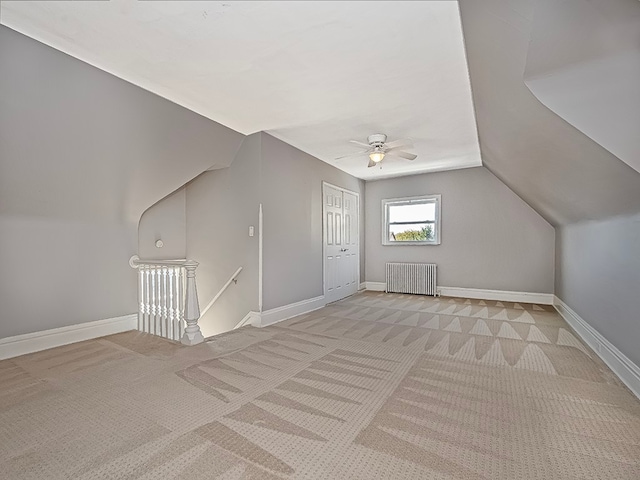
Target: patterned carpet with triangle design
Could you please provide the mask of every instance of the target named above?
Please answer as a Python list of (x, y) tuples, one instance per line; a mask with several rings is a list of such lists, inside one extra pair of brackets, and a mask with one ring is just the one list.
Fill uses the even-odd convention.
[(0, 362), (0, 479), (259, 479), (437, 479), (446, 480), (543, 479), (640, 480), (640, 403), (579, 339), (551, 306), (364, 292), (316, 311), (263, 329), (244, 327), (190, 348), (139, 332), (128, 332), (20, 357)]

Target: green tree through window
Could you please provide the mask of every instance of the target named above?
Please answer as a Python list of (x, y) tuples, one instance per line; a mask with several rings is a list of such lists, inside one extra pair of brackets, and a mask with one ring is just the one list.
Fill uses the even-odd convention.
[(382, 245), (440, 245), (440, 216), (441, 212), (440, 205), (441, 198), (439, 194), (389, 199), (382, 199), (382, 219), (383, 223), (382, 240)]
[(430, 224), (418, 230), (407, 230), (394, 234), (395, 241), (429, 241), (433, 240), (433, 228)]

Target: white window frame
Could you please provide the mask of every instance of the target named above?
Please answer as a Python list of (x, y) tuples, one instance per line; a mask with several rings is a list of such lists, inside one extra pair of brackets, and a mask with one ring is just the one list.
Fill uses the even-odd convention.
[[(427, 195), (408, 197), (385, 199), (382, 200), (382, 244), (386, 246), (401, 246), (430, 245), (440, 245), (441, 241), (441, 194), (435, 195)], [(421, 203), (435, 203), (435, 219), (433, 223), (435, 230), (434, 240), (430, 241), (402, 241), (394, 242), (389, 240), (389, 206), (419, 204)], [(432, 223), (430, 222), (419, 222), (421, 223)]]

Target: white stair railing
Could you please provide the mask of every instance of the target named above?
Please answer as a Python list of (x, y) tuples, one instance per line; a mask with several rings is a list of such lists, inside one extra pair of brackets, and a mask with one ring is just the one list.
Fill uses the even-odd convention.
[(199, 263), (192, 260), (142, 260), (136, 254), (128, 261), (132, 268), (138, 269), (138, 301), (139, 305), (138, 320), (138, 331), (154, 334), (172, 340), (179, 340), (186, 345), (195, 345), (204, 341), (198, 322), (200, 315), (197, 293), (195, 271)]
[(201, 316), (204, 316), (226, 290), (232, 282), (237, 283), (237, 278), (244, 267), (239, 267), (233, 275), (229, 279), (220, 290), (201, 312)]

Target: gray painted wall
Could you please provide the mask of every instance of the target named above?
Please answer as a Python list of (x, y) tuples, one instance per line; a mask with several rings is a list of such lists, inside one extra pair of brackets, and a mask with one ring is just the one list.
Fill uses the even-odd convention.
[[(554, 228), (485, 168), (479, 167), (469, 169), (412, 176), (371, 182), (367, 182), (365, 199), (366, 219), (366, 281), (385, 282), (385, 262), (432, 262), (438, 264), (438, 283), (443, 286), (543, 293), (554, 293)], [(382, 246), (382, 199), (422, 195), (426, 194), (441, 194), (441, 246)]]
[(5, 27), (0, 25), (0, 261), (0, 338), (129, 314), (137, 310), (136, 272), (127, 265), (129, 257), (135, 253), (138, 219), (147, 208), (215, 163), (230, 163), (242, 139), (242, 135)]
[[(640, 343), (638, 300), (640, 290), (637, 216), (640, 211), (640, 174), (541, 103), (526, 86), (524, 75), (539, 77), (546, 74), (546, 82), (557, 82), (557, 72), (574, 73), (595, 61), (607, 61), (622, 53), (637, 52), (637, 17), (639, 6), (637, 0), (598, 0), (594, 2), (521, 0), (514, 2), (499, 0), (459, 0), (481, 149), (484, 165), (530, 205), (557, 227), (556, 294), (605, 337), (637, 363), (639, 359), (636, 346)], [(602, 102), (610, 102), (626, 91), (625, 108), (613, 112), (626, 125), (614, 131), (604, 131), (607, 139), (620, 135), (635, 142), (638, 136), (637, 111), (626, 109), (638, 99), (639, 83), (633, 80), (634, 73), (615, 79), (615, 90), (607, 91), (612, 84), (594, 76), (592, 71), (580, 80), (578, 90), (595, 87), (586, 97), (602, 113)], [(576, 88), (565, 88), (561, 102), (575, 102)], [(611, 115), (591, 117), (607, 129), (617, 121), (608, 122)], [(584, 116), (588, 107), (581, 99), (574, 104)], [(628, 72), (635, 67), (626, 60), (620, 65)], [(548, 9), (566, 9), (561, 16)], [(573, 119), (567, 118), (584, 131), (589, 131)], [(585, 8), (594, 10), (585, 16)]]
[[(204, 335), (209, 336), (232, 329), (250, 310), (258, 310), (258, 206), (263, 203), (264, 239), (263, 309), (268, 310), (323, 295), (322, 222), (322, 182), (326, 181), (359, 193), (363, 199), (365, 187), (363, 182), (265, 133), (257, 133), (246, 138), (230, 168), (205, 172), (186, 186), (186, 231), (187, 257), (200, 262), (197, 272), (199, 298), (201, 309), (205, 307), (239, 266), (243, 266), (237, 285), (232, 284), (200, 322)], [(179, 191), (148, 209), (140, 223), (140, 246), (153, 252), (157, 231), (168, 238), (179, 238), (181, 234)], [(361, 281), (364, 281), (364, 204), (360, 201)], [(255, 226), (255, 237), (248, 237), (249, 225)]]
[(637, 131), (640, 124), (640, 44), (637, 39), (640, 28), (640, 2), (636, 0), (538, 0), (524, 76), (527, 86), (542, 103), (562, 118), (636, 170), (640, 172), (640, 136)]
[[(270, 309), (323, 295), (322, 220), (322, 180), (359, 193), (362, 199), (365, 188), (363, 182), (263, 132), (262, 137), (262, 175), (261, 186), (264, 220), (264, 310)], [(364, 224), (363, 201), (360, 205), (360, 244), (361, 282), (364, 278)]]
[[(169, 195), (156, 204), (145, 211), (140, 220), (138, 230), (138, 254), (141, 259), (181, 259), (186, 258), (187, 245), (186, 236), (186, 189), (184, 187)], [(155, 245), (157, 240), (162, 240), (163, 245), (160, 249)]]
[[(563, 225), (590, 220), (600, 220), (619, 215), (630, 215), (640, 211), (640, 174), (632, 168), (547, 108), (528, 89), (523, 79), (537, 9), (544, 3), (537, 0), (506, 1), (502, 0), (459, 0), (460, 10), (474, 101), (483, 164), (516, 193), (554, 225)], [(607, 7), (628, 2), (628, 0), (606, 0)], [(593, 35), (605, 44), (610, 39)], [(556, 55), (547, 48), (544, 55)], [(633, 38), (637, 46), (637, 28)]]
[[(186, 186), (187, 210), (187, 257), (200, 263), (196, 273), (200, 307), (202, 311), (239, 267), (243, 267), (236, 285), (232, 283), (210, 310), (201, 319), (199, 323), (205, 337), (231, 330), (250, 311), (258, 311), (258, 224), (260, 196), (260, 158), (261, 134), (255, 134), (245, 138), (235, 159), (229, 168), (205, 172)], [(255, 237), (249, 237), (248, 229), (251, 224), (255, 227)]]
[(128, 266), (128, 258), (136, 252), (136, 224), (121, 224), (106, 222), (93, 222), (51, 217), (1, 214), (0, 219), (0, 292), (0, 338), (130, 314), (137, 312), (137, 288), (135, 271)]
[(556, 295), (634, 362), (640, 366), (640, 351), (637, 346), (640, 335), (640, 213), (632, 216), (618, 217), (604, 221), (575, 224), (557, 230), (556, 263)]

